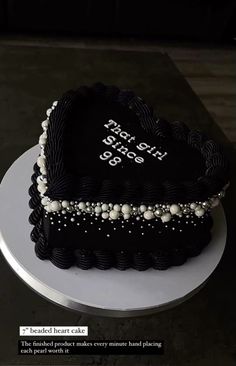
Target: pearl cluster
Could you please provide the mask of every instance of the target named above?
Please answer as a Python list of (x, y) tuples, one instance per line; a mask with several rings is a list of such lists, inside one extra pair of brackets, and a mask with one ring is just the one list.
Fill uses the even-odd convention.
[(41, 195), (41, 196), (43, 200), (44, 194), (47, 190), (47, 180), (46, 173), (47, 175), (46, 166), (46, 160), (45, 151), (44, 151), (47, 139), (47, 131), (49, 124), (49, 118), (52, 111), (57, 106), (58, 102), (59, 101), (54, 101), (51, 107), (52, 108), (47, 109), (46, 114), (47, 118), (41, 124), (43, 131), (39, 138), (39, 143), (41, 151), (40, 150), (40, 155), (37, 160), (37, 164), (40, 169), (40, 171), (41, 175), (38, 176), (37, 181), (37, 188)]
[(224, 195), (223, 191), (207, 201), (201, 202), (195, 202), (188, 204), (157, 204), (149, 206), (143, 204), (138, 206), (131, 204), (123, 203), (125, 204), (117, 204), (99, 202), (95, 203), (87, 202), (69, 201), (65, 200), (53, 201), (46, 197), (42, 198), (41, 202), (47, 212), (57, 212), (61, 211), (63, 215), (69, 212), (74, 212), (78, 215), (86, 213), (100, 217), (103, 219), (115, 220), (120, 219), (127, 220), (132, 217), (136, 217), (137, 220), (143, 219), (147, 220), (151, 220), (158, 217), (163, 223), (170, 221), (174, 215), (180, 217), (184, 215), (188, 216), (191, 214), (195, 214), (198, 218), (204, 215), (206, 211), (218, 205), (222, 196)]
[(146, 204), (136, 205), (125, 203), (114, 203), (99, 202), (97, 203), (60, 200), (50, 200), (45, 194), (47, 190), (47, 176), (45, 151), (44, 151), (47, 139), (47, 130), (50, 122), (49, 118), (52, 111), (57, 105), (59, 101), (54, 101), (51, 107), (46, 112), (47, 118), (42, 123), (43, 132), (40, 136), (39, 143), (41, 150), (40, 154), (37, 160), (37, 165), (39, 166), (41, 174), (37, 177), (37, 188), (40, 194), (42, 204), (47, 212), (62, 212), (62, 214), (76, 211), (77, 216), (83, 213), (99, 216), (103, 219), (115, 220), (120, 219), (127, 220), (131, 217), (136, 217), (137, 220), (143, 219), (146, 220), (159, 219), (164, 223), (170, 221), (174, 215), (181, 217), (184, 215), (194, 214), (198, 217), (202, 217), (207, 211), (219, 204), (221, 198), (225, 195), (225, 191), (228, 185), (224, 187), (221, 192), (204, 202), (195, 202), (183, 204), (182, 203), (164, 204), (144, 205)]

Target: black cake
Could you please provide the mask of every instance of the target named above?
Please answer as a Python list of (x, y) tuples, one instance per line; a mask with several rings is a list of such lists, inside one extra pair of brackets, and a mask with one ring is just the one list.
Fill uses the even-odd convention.
[(174, 265), (181, 265), (190, 257), (198, 255), (210, 241), (212, 224), (211, 209), (218, 205), (228, 185), (228, 164), (219, 145), (201, 132), (189, 129), (186, 124), (178, 121), (170, 122), (156, 116), (151, 108), (131, 91), (98, 83), (90, 87), (81, 87), (77, 90), (67, 92), (46, 111), (47, 119), (42, 122), (43, 132), (39, 140), (41, 151), (34, 168), (30, 190), (30, 206), (33, 210), (29, 219), (34, 226), (31, 237), (35, 244), (36, 255), (41, 259), (49, 259), (55, 265), (61, 268), (68, 268), (75, 265), (83, 269), (93, 268), (106, 269), (114, 267), (120, 270), (131, 268), (142, 270), (152, 268), (162, 270)]

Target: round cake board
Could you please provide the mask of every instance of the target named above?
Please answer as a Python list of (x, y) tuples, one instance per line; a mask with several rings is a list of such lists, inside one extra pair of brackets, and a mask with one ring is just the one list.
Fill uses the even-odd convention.
[(141, 272), (131, 269), (124, 271), (120, 271), (116, 269), (110, 269), (105, 271), (97, 269), (82, 270), (74, 266), (67, 270), (63, 270), (56, 267), (49, 261), (42, 261), (37, 258), (34, 251), (34, 244), (30, 238), (30, 233), (33, 227), (29, 223), (28, 218), (31, 212), (28, 203), (29, 199), (28, 190), (31, 184), (31, 176), (33, 172), (33, 166), (39, 153), (39, 147), (35, 146), (27, 151), (14, 162), (5, 175), (0, 186), (0, 244), (2, 252), (11, 267), (23, 281), (43, 297), (67, 308), (92, 314), (105, 316), (122, 317), (144, 315), (167, 309), (176, 305), (186, 300), (201, 288), (215, 269), (221, 258), (224, 251), (226, 240), (226, 223), (222, 205), (213, 211), (214, 224), (212, 240), (199, 256), (189, 259), (183, 266), (176, 266), (164, 271), (151, 269)]

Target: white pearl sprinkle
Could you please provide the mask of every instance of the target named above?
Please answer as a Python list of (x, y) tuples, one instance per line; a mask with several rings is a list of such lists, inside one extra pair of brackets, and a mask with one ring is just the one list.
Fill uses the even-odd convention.
[(164, 213), (161, 217), (162, 222), (167, 222), (171, 220), (171, 216), (170, 213)]
[(205, 211), (203, 208), (198, 208), (200, 209), (195, 210), (195, 215), (198, 217), (200, 217), (204, 215)]
[(100, 214), (102, 210), (103, 209), (99, 206), (96, 206), (95, 208), (95, 212), (96, 214)]
[(118, 219), (119, 215), (119, 212), (115, 210), (111, 210), (109, 214), (110, 218), (114, 220)]
[(60, 202), (58, 201), (54, 201), (52, 202), (51, 202), (50, 206), (52, 211), (56, 211), (60, 210), (61, 206)]
[(108, 219), (109, 215), (108, 212), (103, 212), (102, 215), (103, 220), (104, 219)]
[(74, 223), (75, 219), (73, 217), (70, 219), (72, 223), (73, 221)]
[(142, 212), (142, 213), (146, 211), (147, 209), (146, 205), (140, 205), (140, 212)]
[(150, 220), (154, 218), (154, 215), (152, 211), (149, 210), (144, 212), (144, 217), (146, 220)]
[(118, 212), (122, 209), (121, 208), (119, 204), (115, 204), (113, 207), (113, 211), (114, 210)]
[(108, 204), (104, 204), (106, 203), (102, 204), (102, 211), (107, 211), (109, 207)]
[(67, 208), (69, 206), (69, 202), (65, 200), (62, 201), (62, 206), (63, 208)]
[(80, 202), (78, 205), (79, 209), (83, 210), (84, 208), (85, 210), (86, 204), (84, 202)]
[(126, 213), (127, 214), (123, 214), (125, 215), (123, 216), (125, 220), (128, 220), (130, 218), (130, 214)]
[(176, 204), (172, 204), (169, 209), (170, 209), (171, 214), (174, 214), (172, 215), (179, 213), (180, 211), (180, 207)]
[(122, 205), (122, 206), (121, 210), (123, 214), (129, 214), (131, 211), (131, 206), (127, 204), (126, 204)]

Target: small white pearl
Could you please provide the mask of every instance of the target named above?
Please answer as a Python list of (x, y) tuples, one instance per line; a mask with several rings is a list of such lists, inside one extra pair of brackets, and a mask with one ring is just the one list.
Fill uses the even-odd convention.
[(130, 218), (130, 214), (126, 213), (128, 214), (124, 214), (124, 216), (123, 216), (125, 220), (128, 220)]
[(113, 208), (113, 209), (118, 212), (122, 209), (121, 208), (119, 204), (115, 204)]
[(205, 211), (203, 208), (201, 208), (195, 211), (195, 215), (198, 217), (200, 217), (204, 215)]
[(172, 204), (169, 209), (170, 209), (171, 214), (174, 214), (172, 215), (179, 213), (180, 211), (180, 207), (176, 204)]
[(97, 214), (101, 213), (102, 210), (100, 206), (96, 206), (95, 209), (95, 213)]
[(52, 111), (52, 109), (50, 107), (48, 110), (47, 108), (46, 115), (49, 117)]
[(157, 209), (155, 212), (155, 216), (159, 217), (160, 216), (162, 215), (163, 211), (161, 209)]
[(140, 210), (142, 213), (146, 211), (147, 209), (146, 205), (141, 205), (140, 208)]
[(62, 206), (63, 208), (67, 208), (69, 206), (69, 202), (67, 200), (63, 200), (62, 202)]
[(114, 220), (118, 219), (119, 215), (119, 212), (114, 210), (110, 211), (109, 215), (111, 219), (115, 219)]
[(108, 204), (104, 204), (106, 203), (102, 204), (102, 211), (107, 211), (109, 207)]
[(130, 205), (126, 204), (125, 204), (123, 205), (122, 206), (121, 211), (123, 212), (121, 213), (128, 214), (131, 212), (131, 208)]
[(76, 221), (75, 220), (72, 216), (71, 221), (72, 222)]
[(52, 211), (56, 211), (60, 210), (61, 206), (61, 205), (59, 201), (53, 201), (52, 203), (51, 201), (50, 207)]
[(171, 214), (170, 213), (166, 213), (162, 215), (161, 218), (162, 222), (167, 222), (171, 220)]
[(105, 219), (106, 219), (110, 216), (109, 215), (107, 212), (103, 212), (102, 214), (102, 218)]
[(66, 214), (66, 210), (62, 210), (62, 214)]
[(58, 102), (59, 101), (54, 101), (53, 104), (53, 106), (57, 106)]
[(84, 209), (86, 208), (86, 204), (84, 202), (80, 202), (78, 205), (79, 209), (83, 210)]

